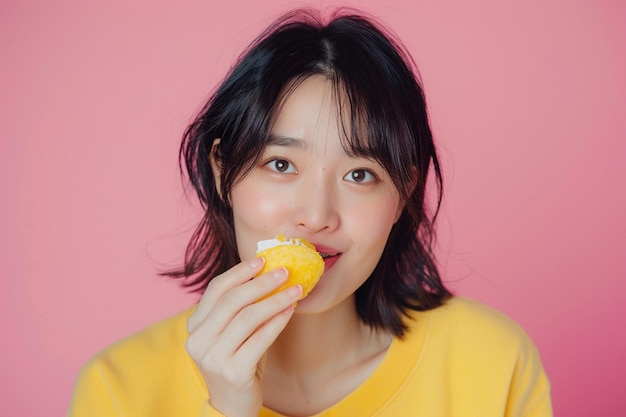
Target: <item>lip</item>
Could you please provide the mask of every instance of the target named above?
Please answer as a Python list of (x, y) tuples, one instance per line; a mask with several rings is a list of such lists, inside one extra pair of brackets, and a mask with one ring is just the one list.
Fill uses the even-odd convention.
[(338, 261), (342, 254), (339, 250), (329, 247), (315, 244), (316, 249), (323, 257), (324, 262), (325, 266), (324, 272), (326, 272), (335, 265), (337, 261)]
[(341, 256), (340, 252), (339, 254), (331, 256), (328, 256), (323, 258), (325, 266), (324, 270), (324, 274), (334, 266)]

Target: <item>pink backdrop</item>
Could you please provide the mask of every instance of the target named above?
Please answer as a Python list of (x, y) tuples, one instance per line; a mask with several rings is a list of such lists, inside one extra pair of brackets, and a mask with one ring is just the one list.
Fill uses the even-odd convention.
[[(245, 43), (278, 13), (294, 5), (329, 6), (336, 2), (250, 1), (25, 1), (9, 0), (0, 4), (0, 303), (2, 310), (0, 356), (0, 414), (7, 416), (64, 415), (79, 367), (102, 347), (190, 304), (194, 299), (154, 272), (177, 264), (199, 210), (185, 198), (177, 170), (177, 146), (182, 129)], [(425, 82), (434, 128), (443, 156), (448, 190), (441, 219), (440, 260), (448, 282), (460, 294), (472, 296), (505, 312), (522, 324), (536, 341), (552, 382), (555, 410), (559, 416), (626, 416), (626, 333), (625, 329), (626, 261), (626, 3), (616, 0), (499, 2), (495, 0), (465, 2), (356, 0), (343, 3), (368, 9), (395, 30), (413, 52)]]

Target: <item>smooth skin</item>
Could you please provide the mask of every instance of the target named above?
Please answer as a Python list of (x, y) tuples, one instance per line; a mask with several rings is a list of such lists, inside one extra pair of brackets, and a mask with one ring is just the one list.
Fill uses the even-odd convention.
[[(288, 97), (272, 125), (270, 142), (256, 167), (232, 189), (230, 198), (239, 253), (244, 261), (211, 281), (188, 325), (190, 333), (186, 348), (198, 366), (208, 387), (211, 405), (228, 417), (257, 417), (262, 406), (294, 417), (315, 414), (335, 404), (361, 384), (381, 361), (392, 340), (390, 333), (374, 330), (360, 322), (355, 309), (354, 292), (369, 276), (379, 260), (392, 227), (403, 210), (399, 195), (387, 173), (376, 161), (348, 156), (342, 147), (336, 100), (330, 83), (324, 76), (314, 75), (302, 82)], [(263, 260), (255, 257), (256, 241), (274, 237), (277, 233), (307, 239), (333, 258), (315, 289), (294, 308), (293, 304), (302, 296), (298, 285), (258, 302), (265, 295), (282, 284), (287, 278), (287, 271), (282, 268), (252, 279), (261, 269)], [(217, 179), (222, 168), (212, 160)]]

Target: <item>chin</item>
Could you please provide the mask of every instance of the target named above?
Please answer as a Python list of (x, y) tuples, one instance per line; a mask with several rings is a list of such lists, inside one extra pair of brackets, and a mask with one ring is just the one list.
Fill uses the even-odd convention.
[(307, 315), (322, 314), (330, 311), (342, 304), (349, 301), (353, 305), (354, 292), (348, 294), (347, 296), (339, 294), (330, 287), (324, 284), (330, 283), (330, 279), (328, 282), (322, 282), (326, 279), (331, 277), (323, 275), (319, 283), (311, 292), (308, 296), (298, 302), (295, 309), (295, 314)]

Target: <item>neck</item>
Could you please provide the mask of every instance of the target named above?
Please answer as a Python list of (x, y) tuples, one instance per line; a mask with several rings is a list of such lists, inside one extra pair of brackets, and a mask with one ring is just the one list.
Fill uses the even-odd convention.
[(268, 351), (266, 365), (266, 371), (271, 374), (300, 379), (304, 376), (310, 377), (316, 375), (322, 376), (326, 373), (335, 373), (364, 361), (386, 349), (390, 344), (392, 337), (385, 332), (379, 332), (361, 322), (356, 312), (353, 298), (349, 298), (342, 303), (330, 310), (319, 314), (295, 314), (288, 325)]
[(376, 331), (361, 322), (357, 315), (353, 297), (328, 311), (317, 314), (295, 314), (288, 325), (267, 352), (263, 369), (263, 393), (264, 405), (282, 414), (297, 416), (306, 416), (316, 414), (341, 400), (365, 381), (381, 361), (393, 338), (389, 333)]

